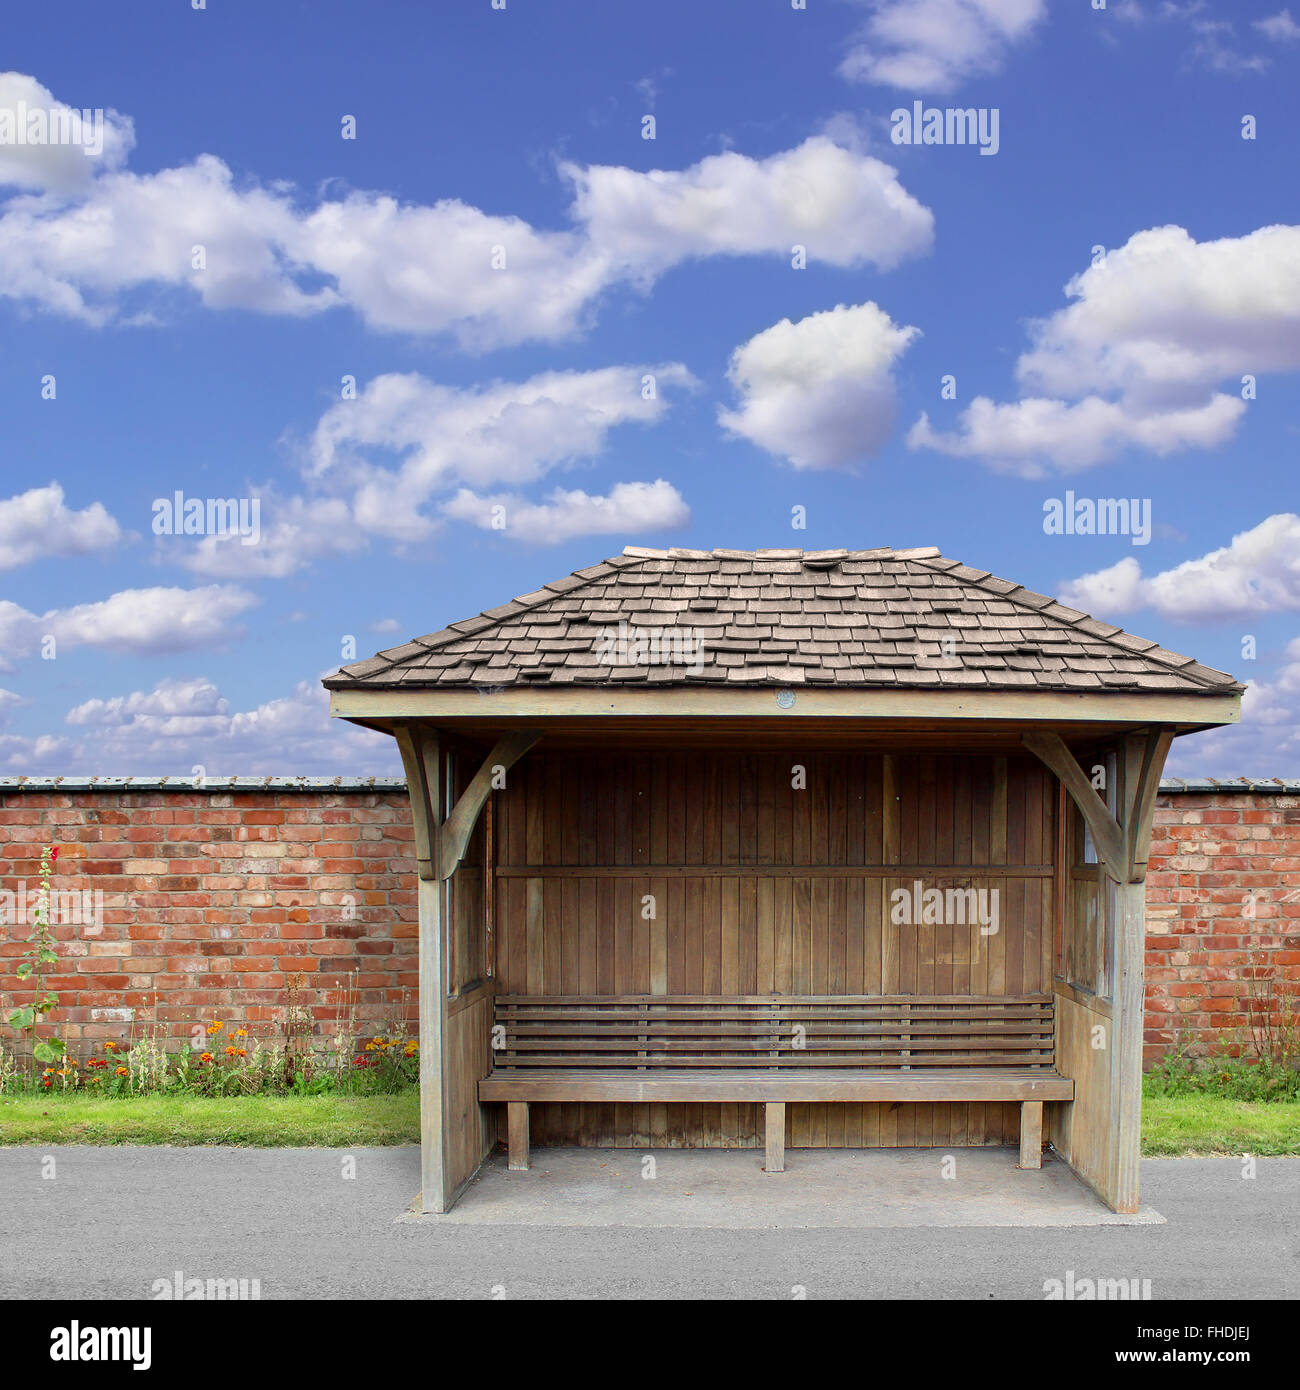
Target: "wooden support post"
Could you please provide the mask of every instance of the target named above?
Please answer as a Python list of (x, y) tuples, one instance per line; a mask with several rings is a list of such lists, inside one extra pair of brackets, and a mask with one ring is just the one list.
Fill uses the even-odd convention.
[(514, 1171), (527, 1171), (529, 1167), (529, 1104), (525, 1102), (509, 1102), (507, 1106), (508, 1118), (508, 1169)]
[(765, 1131), (766, 1153), (765, 1171), (769, 1173), (785, 1172), (785, 1128), (786, 1106), (785, 1102), (767, 1102), (765, 1106)]
[(421, 1211), (426, 1214), (444, 1213), (450, 1203), (445, 1178), (445, 1134), (443, 1096), (444, 969), (445, 949), (443, 910), (444, 887), (437, 871), (437, 841), (441, 807), (441, 759), (437, 733), (416, 727), (397, 729), (396, 736), (405, 771), (412, 811), (418, 877), (421, 1160)]
[(1108, 1181), (1102, 1194), (1117, 1213), (1133, 1214), (1139, 1210), (1139, 1173), (1141, 1142), (1141, 1100), (1144, 1015), (1145, 883), (1118, 884), (1115, 890), (1114, 957), (1115, 976), (1110, 1034), (1111, 1054), (1110, 1118), (1112, 1132)]
[(1020, 1149), (1019, 1168), (1024, 1169), (1039, 1169), (1041, 1165), (1043, 1114), (1044, 1107), (1042, 1101), (1026, 1101), (1021, 1103), (1020, 1130)]
[(422, 1212), (443, 1213), (448, 1207), (444, 1170), (443, 1048), (443, 886), (437, 879), (420, 879), (418, 883), (419, 921), (419, 967), (420, 1079)]

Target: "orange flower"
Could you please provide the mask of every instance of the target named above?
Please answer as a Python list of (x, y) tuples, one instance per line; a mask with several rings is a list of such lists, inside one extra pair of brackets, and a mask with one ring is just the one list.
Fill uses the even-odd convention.
[(209, 1036), (214, 1035), (222, 1030), (225, 1025), (220, 1021), (215, 1021), (205, 1030)]
[(212, 1063), (213, 1059), (213, 1053), (204, 1050), (199, 1059), (200, 1064)]
[(118, 1066), (115, 1071), (116, 1076), (126, 1076), (129, 1074), (127, 1066)]
[(107, 1052), (117, 1051), (119, 1045), (115, 1042), (110, 1040), (105, 1042), (104, 1047)]
[(247, 1036), (247, 1029), (242, 1027), (234, 1031), (234, 1036), (239, 1037), (243, 1037)]
[(236, 1055), (237, 1050), (233, 1045), (229, 1045), (223, 1050), (227, 1056), (232, 1056)]
[(236, 1055), (240, 1057), (245, 1057), (247, 1054), (246, 1049), (240, 1048), (236, 1050)]

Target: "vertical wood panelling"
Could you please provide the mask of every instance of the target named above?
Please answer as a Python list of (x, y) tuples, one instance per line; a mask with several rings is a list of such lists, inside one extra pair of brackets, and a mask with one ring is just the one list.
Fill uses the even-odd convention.
[[(549, 753), (541, 746), (516, 768), (495, 804), (498, 987), (502, 993), (647, 994), (949, 993), (1000, 994), (1050, 990), (1052, 879), (1039, 874), (1019, 878), (1005, 869), (1052, 862), (1056, 835), (1055, 787), (1042, 765), (1027, 757), (785, 752), (697, 753)], [(1015, 1142), (1016, 1108), (997, 1105), (789, 1105), (786, 1116), (791, 1147)], [(745, 1146), (761, 1144), (762, 1114), (754, 1105), (542, 1106), (533, 1106), (533, 1142)], [(918, 880), (927, 888), (971, 887), (1000, 893), (1000, 930), (985, 937), (976, 923), (902, 924), (891, 921), (891, 893)], [(642, 918), (645, 897), (653, 899), (653, 917)], [(805, 769), (805, 786), (792, 785), (799, 765)]]

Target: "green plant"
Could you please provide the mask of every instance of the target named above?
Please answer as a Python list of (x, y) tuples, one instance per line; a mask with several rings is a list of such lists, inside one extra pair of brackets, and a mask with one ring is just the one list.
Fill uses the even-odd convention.
[(34, 915), (33, 932), (25, 939), (30, 948), (21, 958), (15, 974), (21, 981), (35, 977), (32, 1003), (13, 1009), (8, 1016), (8, 1024), (31, 1039), (31, 1051), (35, 1062), (51, 1065), (64, 1060), (64, 1045), (58, 1037), (35, 1039), (35, 1028), (58, 1006), (58, 995), (46, 987), (47, 968), (58, 964), (57, 945), (50, 921), (50, 880), (58, 855), (57, 847), (44, 847), (41, 852), (40, 876), (41, 883)]

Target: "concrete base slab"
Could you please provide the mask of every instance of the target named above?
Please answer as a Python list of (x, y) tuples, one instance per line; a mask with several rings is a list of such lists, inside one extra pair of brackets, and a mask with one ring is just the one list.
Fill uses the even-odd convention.
[(1060, 1160), (1045, 1152), (1041, 1170), (1019, 1170), (1016, 1151), (1008, 1148), (853, 1150), (825, 1149), (788, 1151), (785, 1173), (764, 1173), (762, 1150), (534, 1148), (529, 1171), (508, 1172), (504, 1152), (491, 1155), (450, 1213), (420, 1215), (418, 1197), (398, 1220), (453, 1225), (755, 1229), (935, 1227), (1052, 1227), (1163, 1224), (1164, 1218), (1148, 1208), (1127, 1217), (1112, 1212)]

